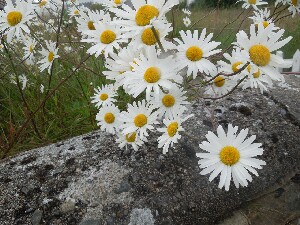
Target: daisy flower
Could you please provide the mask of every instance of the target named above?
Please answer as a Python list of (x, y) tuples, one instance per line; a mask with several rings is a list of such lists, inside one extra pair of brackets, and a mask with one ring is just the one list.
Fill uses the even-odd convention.
[[(247, 62), (247, 61), (241, 59), (240, 56), (241, 53), (239, 52), (242, 51), (238, 48), (235, 49), (234, 48), (231, 54), (225, 53), (223, 55), (226, 60), (230, 62), (228, 63), (226, 62), (221, 60), (216, 63), (220, 66), (219, 71), (221, 71), (227, 74), (237, 73)], [(237, 76), (233, 76), (233, 78), (237, 78), (240, 77), (240, 74), (235, 75)], [(243, 73), (244, 70), (240, 72)]]
[(106, 68), (111, 71), (103, 71), (103, 73), (106, 77), (108, 79), (116, 81), (114, 85), (115, 85), (116, 88), (123, 86), (125, 77), (125, 72), (133, 70), (133, 67), (129, 64), (132, 63), (136, 63), (134, 58), (138, 58), (141, 51), (131, 45), (127, 45), (129, 46), (122, 48), (118, 54), (112, 53), (110, 54), (110, 58), (106, 58), (105, 64)]
[(183, 13), (189, 16), (191, 15), (191, 11), (185, 8), (183, 8), (182, 11)]
[(168, 0), (164, 1), (150, 0), (132, 0), (131, 2), (133, 6), (132, 8), (125, 4), (123, 4), (121, 8), (111, 8), (110, 11), (114, 13), (120, 20), (117, 21), (119, 24), (124, 26), (126, 31), (133, 32), (133, 37), (138, 34), (142, 31), (144, 26), (150, 25), (150, 20), (152, 23), (155, 19), (160, 20), (166, 21), (165, 14), (175, 5), (179, 4), (179, 0)]
[(216, 70), (216, 66), (207, 59), (208, 57), (220, 52), (222, 50), (214, 49), (222, 43), (219, 42), (211, 41), (213, 34), (209, 34), (206, 38), (206, 29), (203, 29), (199, 38), (198, 30), (194, 30), (194, 34), (189, 30), (185, 33), (184, 31), (180, 31), (181, 38), (182, 40), (175, 38), (175, 41), (178, 42), (177, 51), (178, 49), (177, 57), (177, 61), (178, 69), (182, 69), (186, 67), (188, 68), (187, 73), (189, 75), (193, 74), (193, 78), (196, 78), (198, 71), (208, 74), (213, 71)]
[(165, 58), (158, 58), (158, 56), (155, 47), (150, 47), (152, 48), (148, 48), (145, 55), (141, 53), (139, 58), (134, 59), (136, 63), (131, 63), (133, 70), (125, 73), (125, 78), (124, 85), (129, 89), (128, 93), (136, 97), (144, 91), (146, 90), (146, 99), (149, 100), (152, 89), (158, 95), (160, 87), (167, 89), (171, 89), (175, 85), (172, 81), (178, 82), (182, 82), (182, 77), (179, 75), (175, 65), (175, 61), (171, 55)]
[(186, 18), (183, 18), (183, 22), (185, 26), (185, 27), (189, 27), (191, 23), (191, 21), (188, 17), (184, 17)]
[(173, 43), (166, 40), (166, 36), (172, 31), (172, 24), (168, 23), (164, 23), (160, 21), (154, 21), (152, 25), (148, 25), (143, 27), (138, 35), (131, 37), (131, 33), (127, 33), (128, 38), (133, 38), (131, 42), (130, 41), (130, 45), (135, 47), (136, 48), (145, 48), (153, 46), (157, 46), (158, 50), (159, 48), (157, 41), (153, 32), (151, 28), (152, 26), (156, 29), (155, 30), (158, 35), (160, 41), (165, 50), (175, 49), (177, 47)]
[(47, 40), (45, 41), (47, 49), (43, 47), (41, 53), (43, 57), (44, 58), (37, 63), (40, 64), (40, 68), (39, 66), (41, 72), (48, 68), (48, 73), (50, 73), (51, 67), (55, 59), (59, 58), (58, 51), (60, 49), (56, 48), (56, 43), (51, 41), (47, 41)]
[(242, 49), (241, 53), (240, 58), (249, 62), (252, 68), (253, 65), (255, 71), (259, 70), (274, 80), (283, 80), (283, 77), (280, 73), (276, 68), (287, 68), (291, 66), (291, 63), (276, 55), (271, 53), (279, 49), (289, 42), (293, 38), (291, 37), (282, 40), (278, 40), (283, 36), (284, 30), (282, 29), (270, 35), (273, 29), (274, 24), (271, 24), (265, 28), (260, 23), (258, 26), (257, 33), (254, 23), (250, 27), (250, 35), (249, 39), (247, 35), (244, 31), (240, 31), (237, 35), (237, 45)]
[(80, 11), (78, 6), (73, 6), (69, 8), (68, 11), (68, 15), (71, 17), (76, 17), (80, 16)]
[[(231, 78), (230, 76), (226, 77), (222, 75), (218, 75), (213, 81), (212, 84), (207, 87), (205, 91), (205, 94), (212, 96), (219, 97), (217, 96), (222, 96), (226, 94), (233, 89), (233, 88), (236, 84), (236, 81)], [(214, 77), (217, 75), (218, 71), (216, 71), (210, 75), (212, 75), (212, 77)]]
[(252, 17), (248, 17), (253, 20), (253, 23), (257, 26), (259, 25), (257, 24), (262, 24), (264, 27), (265, 28), (271, 24), (273, 24), (273, 30), (278, 30), (279, 28), (275, 26), (273, 20), (270, 16), (270, 10), (266, 9), (262, 10), (260, 10), (254, 11), (254, 15)]
[(40, 92), (43, 93), (44, 93), (44, 85), (42, 83), (40, 86)]
[(160, 90), (158, 96), (153, 95), (150, 102), (151, 103), (156, 107), (158, 108), (157, 112), (159, 113), (159, 118), (162, 118), (165, 114), (166, 118), (170, 116), (182, 109), (184, 110), (187, 108), (183, 105), (190, 104), (187, 100), (187, 97), (183, 95), (187, 94), (186, 93), (183, 88), (180, 88), (176, 86), (173, 86), (167, 93)]
[(145, 138), (144, 136), (143, 140), (135, 133), (137, 132), (132, 132), (134, 133), (129, 133), (125, 135), (121, 133), (119, 133), (117, 134), (118, 138), (116, 139), (116, 143), (118, 143), (120, 148), (124, 148), (124, 146), (127, 150), (128, 146), (130, 146), (136, 151), (137, 151), (139, 147), (143, 145), (147, 140), (146, 136)]
[(3, 33), (7, 35), (7, 42), (10, 43), (13, 39), (14, 36), (18, 39), (24, 37), (24, 32), (28, 34), (30, 31), (27, 25), (25, 24), (30, 21), (29, 20), (33, 18), (33, 15), (32, 15), (34, 7), (31, 1), (25, 2), (26, 1), (17, 0), (15, 1), (16, 5), (14, 6), (11, 0), (7, 0), (9, 1), (6, 1), (6, 6), (4, 7), (4, 11), (0, 11), (0, 33), (5, 32)]
[(120, 123), (117, 119), (119, 117), (120, 111), (115, 105), (111, 104), (110, 105), (106, 105), (100, 108), (100, 109), (96, 116), (96, 120), (98, 121), (97, 125), (100, 126), (100, 129), (109, 133), (114, 134), (117, 132), (118, 132)]
[(279, 3), (283, 5), (289, 4), (287, 3), (291, 0), (276, 0), (275, 5), (276, 7)]
[(116, 97), (117, 95), (115, 88), (113, 84), (107, 84), (109, 85), (104, 85), (101, 87), (99, 87), (95, 88), (95, 95), (92, 97), (90, 98), (92, 99), (91, 103), (95, 103), (95, 105), (98, 109), (99, 108), (102, 106), (106, 106), (111, 104), (115, 102), (117, 100), (113, 97)]
[(254, 71), (253, 71), (251, 66), (249, 65), (246, 70), (249, 74), (247, 78), (243, 83), (242, 89), (251, 88), (251, 89), (255, 88), (259, 88), (262, 94), (264, 90), (267, 91), (267, 89), (266, 85), (271, 86), (272, 84), (272, 80), (267, 76), (263, 74), (262, 74), (260, 70)]
[(255, 10), (258, 10), (258, 7), (256, 6), (260, 6), (263, 5), (268, 4), (268, 3), (262, 0), (239, 0), (236, 2), (243, 2), (242, 8), (248, 9), (248, 8), (252, 6)]
[(115, 47), (115, 49), (119, 49), (120, 47), (120, 43), (127, 42), (128, 40), (122, 36), (122, 31), (120, 26), (118, 25), (114, 25), (110, 22), (104, 23), (103, 21), (96, 24), (94, 23), (95, 30), (90, 30), (85, 33), (88, 37), (87, 39), (83, 39), (82, 42), (86, 42), (94, 44), (91, 48), (88, 49), (87, 53), (92, 54), (90, 55), (95, 54), (96, 58), (97, 57), (104, 52), (104, 56), (107, 58), (109, 53), (113, 53)]
[(62, 4), (62, 1), (56, 0), (44, 0), (40, 1), (35, 10), (36, 10), (38, 14), (43, 15), (50, 15), (50, 12), (53, 11), (57, 12), (61, 8)]
[(94, 23), (98, 23), (100, 21), (104, 21), (106, 22), (110, 20), (110, 16), (109, 14), (105, 14), (104, 11), (92, 11), (88, 8), (83, 8), (83, 10), (79, 12), (80, 17), (76, 17), (77, 24), (78, 28), (78, 32), (85, 34), (87, 31), (94, 30), (96, 29), (94, 25)]
[(37, 41), (35, 41), (35, 40), (28, 37), (26, 37), (23, 42), (25, 46), (23, 47), (24, 53), (23, 60), (25, 60), (25, 59), (29, 61), (29, 62), (33, 62), (34, 56), (34, 54), (33, 54), (35, 50), (36, 44), (37, 46)]
[(164, 133), (159, 137), (158, 138), (158, 148), (163, 148), (163, 154), (167, 154), (169, 147), (173, 147), (174, 143), (176, 144), (181, 137), (182, 136), (178, 133), (184, 131), (184, 128), (180, 125), (188, 119), (194, 115), (185, 116), (187, 117), (183, 118), (182, 119), (183, 114), (182, 116), (184, 110), (181, 109), (176, 112), (172, 113), (169, 117), (166, 117), (163, 121), (163, 122), (166, 127), (164, 128), (159, 128), (157, 129), (158, 131)]
[(300, 13), (300, 0), (292, 0), (287, 3), (291, 6), (288, 8), (289, 12), (293, 13), (292, 14), (292, 18), (293, 17), (298, 13)]
[(135, 132), (143, 141), (144, 137), (148, 136), (147, 130), (153, 130), (154, 128), (153, 124), (158, 124), (157, 117), (158, 113), (154, 111), (155, 107), (144, 100), (143, 100), (139, 102), (134, 102), (132, 105), (128, 103), (128, 107), (127, 112), (121, 112), (119, 119), (124, 124), (120, 125), (120, 129), (122, 130), (122, 134), (127, 135), (125, 134), (130, 134), (134, 132)]
[(200, 174), (205, 175), (211, 173), (208, 181), (211, 181), (217, 177), (221, 172), (219, 186), (220, 189), (225, 186), (225, 190), (228, 191), (230, 186), (230, 182), (232, 178), (236, 187), (243, 186), (248, 186), (248, 181), (251, 182), (252, 178), (249, 172), (257, 176), (259, 175), (255, 169), (261, 169), (263, 165), (266, 165), (265, 161), (254, 158), (255, 157), (263, 154), (262, 144), (258, 143), (253, 143), (256, 137), (255, 135), (245, 139), (248, 133), (248, 129), (242, 129), (239, 134), (237, 134), (238, 128), (237, 126), (234, 127), (229, 123), (227, 135), (220, 124), (217, 129), (217, 137), (214, 133), (210, 132), (206, 135), (207, 141), (202, 142), (199, 147), (208, 153), (196, 153), (197, 158), (198, 157), (202, 159), (198, 162), (201, 169), (203, 169)]
[(98, 3), (109, 9), (112, 8), (114, 8), (122, 6), (122, 4), (123, 4), (127, 1), (125, 0), (100, 0), (102, 1)]

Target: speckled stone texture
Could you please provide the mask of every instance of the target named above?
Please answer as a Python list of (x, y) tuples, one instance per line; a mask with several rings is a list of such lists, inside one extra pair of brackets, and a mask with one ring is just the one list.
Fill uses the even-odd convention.
[[(137, 152), (118, 149), (113, 137), (102, 132), (97, 131), (42, 148), (29, 151), (12, 158), (0, 162), (0, 225), (24, 224), (114, 224), (119, 225), (136, 224), (139, 220), (146, 224), (175, 224), (198, 225), (213, 224), (231, 215), (233, 211), (248, 202), (280, 187), (299, 171), (300, 157), (299, 123), (300, 117), (298, 113), (300, 78), (291, 76), (288, 80), (288, 86), (281, 87), (263, 95), (256, 91), (239, 91), (227, 98), (216, 102), (195, 102), (190, 107), (190, 111), (196, 115), (185, 124), (186, 133), (177, 147), (165, 155), (157, 148), (156, 135), (152, 135), (149, 142)], [(199, 143), (205, 139), (205, 134), (210, 130), (214, 131), (219, 123), (225, 127), (230, 123), (242, 129), (248, 127), (249, 133), (258, 135), (256, 142), (262, 142), (265, 153), (260, 158), (268, 163), (262, 170), (258, 170), (260, 177), (255, 177), (248, 187), (236, 189), (233, 184), (228, 192), (217, 188), (218, 179), (210, 183), (207, 176), (200, 176), (196, 155)], [(299, 192), (299, 183), (295, 183), (295, 190)]]

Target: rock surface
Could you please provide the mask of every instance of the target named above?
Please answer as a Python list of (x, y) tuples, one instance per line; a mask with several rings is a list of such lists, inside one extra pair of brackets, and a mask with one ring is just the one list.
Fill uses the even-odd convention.
[[(0, 224), (32, 224), (34, 219), (39, 224), (113, 224), (119, 225), (128, 224), (178, 224), (197, 225), (213, 224), (232, 215), (235, 209), (242, 208), (250, 202), (262, 200), (264, 196), (274, 195), (289, 182), (297, 177), (300, 163), (299, 134), (300, 115), (298, 114), (300, 78), (291, 75), (288, 79), (288, 87), (280, 87), (264, 95), (254, 91), (237, 92), (225, 99), (215, 102), (206, 101), (194, 103), (189, 109), (196, 115), (185, 124), (186, 132), (179, 145), (164, 156), (157, 146), (155, 133), (151, 140), (137, 152), (118, 149), (113, 137), (100, 131), (77, 137), (45, 147), (29, 151), (12, 158), (0, 162)], [(199, 143), (205, 139), (205, 134), (210, 130), (214, 131), (219, 123), (226, 127), (229, 122), (242, 128), (249, 127), (249, 133), (257, 136), (256, 142), (261, 142), (265, 151), (261, 158), (268, 163), (263, 169), (258, 171), (260, 176), (253, 178), (253, 182), (246, 188), (235, 189), (232, 184), (230, 191), (226, 192), (217, 188), (218, 179), (210, 183), (207, 176), (200, 176), (195, 152), (199, 152)], [(290, 212), (297, 216), (300, 198), (299, 182), (293, 182), (291, 203), (287, 203), (295, 210)], [(266, 224), (254, 222), (251, 224)]]

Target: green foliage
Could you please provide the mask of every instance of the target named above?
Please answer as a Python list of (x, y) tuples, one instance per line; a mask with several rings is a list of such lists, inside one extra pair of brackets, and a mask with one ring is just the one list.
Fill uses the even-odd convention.
[(223, 8), (234, 7), (236, 6), (236, 2), (238, 1), (234, 0), (205, 0), (205, 5), (208, 7), (218, 7)]

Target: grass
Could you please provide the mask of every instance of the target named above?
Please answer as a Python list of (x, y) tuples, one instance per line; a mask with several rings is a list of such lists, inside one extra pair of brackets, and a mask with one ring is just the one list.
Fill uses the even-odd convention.
[[(240, 8), (232, 7), (234, 8), (230, 8), (220, 9), (213, 11), (213, 9), (201, 8), (196, 8), (191, 10), (192, 14), (190, 18), (192, 23), (191, 24), (197, 23), (192, 28), (201, 30), (206, 27), (208, 33), (214, 33), (214, 40), (222, 43), (221, 46), (222, 49), (228, 48), (235, 39), (238, 30), (243, 30), (248, 31), (252, 20), (248, 19), (249, 16), (251, 16), (251, 11)], [(292, 41), (281, 49), (284, 53), (286, 58), (292, 58), (292, 57), (296, 50), (300, 48), (300, 39), (296, 37), (300, 36), (300, 19), (298, 15), (293, 18), (289, 17), (281, 19), (276, 25), (286, 30), (284, 37), (292, 36), (294, 37)], [(178, 35), (179, 30), (187, 30), (182, 21), (185, 16), (180, 9), (176, 9), (175, 12), (176, 35)], [(169, 21), (172, 21), (171, 13), (168, 14)]]
[[(27, 127), (8, 154), (13, 155), (19, 152), (38, 147), (97, 129), (95, 118), (97, 111), (95, 107), (90, 103), (90, 98), (94, 92), (93, 88), (106, 83), (105, 79), (102, 74), (104, 67), (103, 62), (100, 57), (98, 59), (91, 57), (78, 72), (56, 91), (54, 95), (47, 101), (45, 107), (37, 113), (34, 119), (39, 135), (35, 132), (32, 123)], [(11, 141), (12, 137), (25, 121), (29, 114), (28, 110), (25, 106), (20, 93), (16, 85), (11, 82), (10, 76), (14, 74), (10, 63), (7, 56), (2, 52), (0, 56), (0, 142), (2, 149)], [(243, 14), (238, 18), (243, 9), (235, 8), (227, 9), (217, 10), (209, 14), (209, 9), (193, 9), (191, 19), (193, 23), (200, 20), (194, 27), (196, 29), (202, 29), (207, 26), (207, 31), (215, 34), (215, 40), (223, 42), (221, 48), (227, 48), (235, 39), (235, 35), (239, 29), (247, 30), (250, 24), (249, 13)], [(23, 65), (16, 60), (14, 60), (17, 75), (26, 74), (29, 81), (26, 88), (22, 93), (31, 111), (34, 111), (45, 97), (46, 93), (40, 93), (40, 87), (42, 83), (47, 91), (48, 86), (49, 76), (46, 72), (41, 74), (37, 68)], [(81, 48), (81, 44), (71, 43), (76, 52), (69, 52), (65, 51), (62, 55), (61, 65), (55, 64), (51, 85), (50, 89), (54, 88), (59, 82), (70, 74), (75, 65), (79, 63), (82, 58), (86, 57), (86, 47)], [(291, 58), (296, 49), (300, 48), (300, 40), (298, 37), (300, 33), (300, 20), (298, 16), (293, 19), (282, 19), (278, 25), (286, 30), (286, 36), (291, 35), (295, 37), (283, 50), (286, 58)], [(178, 8), (175, 12), (176, 36), (181, 29), (186, 29), (181, 21), (184, 15)], [(121, 90), (119, 92), (121, 99), (119, 107), (125, 109), (126, 104), (133, 100)], [(71, 34), (76, 35), (70, 26), (69, 31), (62, 41), (68, 41)], [(13, 49), (8, 49), (15, 57), (20, 50), (16, 45)], [(222, 31), (223, 26), (235, 20)], [(167, 16), (172, 20), (171, 14)], [(0, 151), (0, 156), (4, 153)], [(64, 44), (59, 47), (63, 48)]]

